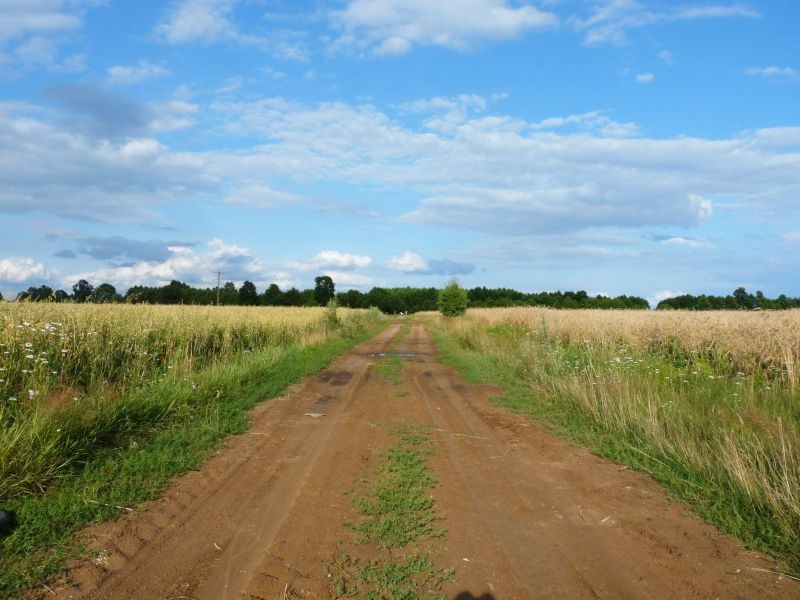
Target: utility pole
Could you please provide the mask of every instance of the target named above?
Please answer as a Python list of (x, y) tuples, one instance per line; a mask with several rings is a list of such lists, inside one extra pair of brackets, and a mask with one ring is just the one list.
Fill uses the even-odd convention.
[(218, 272), (217, 288), (216, 293), (217, 291), (217, 306), (221, 305), (220, 304), (220, 288), (221, 272)]

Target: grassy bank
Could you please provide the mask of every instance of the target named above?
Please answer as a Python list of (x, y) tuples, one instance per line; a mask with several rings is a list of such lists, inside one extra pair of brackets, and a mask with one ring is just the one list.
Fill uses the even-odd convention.
[(168, 359), (147, 378), (138, 378), (135, 385), (94, 385), (75, 400), (62, 405), (50, 400), (56, 391), (51, 387), (45, 401), (28, 402), (13, 406), (0, 426), (3, 436), (0, 448), (0, 471), (3, 475), (0, 505), (15, 512), (19, 527), (0, 542), (0, 596), (6, 597), (43, 582), (62, 568), (69, 557), (80, 551), (73, 534), (83, 526), (115, 516), (125, 507), (156, 497), (172, 477), (197, 466), (229, 435), (245, 431), (248, 421), (246, 410), (261, 400), (279, 395), (287, 386), (318, 371), (344, 351), (377, 331), (377, 316), (364, 312), (340, 315), (338, 322), (318, 310), (314, 318), (289, 335), (290, 328), (279, 322), (273, 330), (284, 332), (259, 345), (231, 350), (206, 361), (203, 367), (172, 369)]
[[(559, 311), (478, 311), (460, 319), (441, 321), (434, 327), (442, 359), (470, 379), (494, 382), (506, 390), (502, 403), (547, 424), (553, 431), (606, 457), (648, 473), (707, 520), (751, 546), (777, 557), (790, 571), (800, 572), (800, 403), (795, 370), (796, 348), (779, 344), (790, 336), (772, 336), (758, 325), (770, 324), (770, 317), (726, 316), (704, 315), (717, 327), (691, 328), (674, 315), (669, 316), (679, 328), (671, 335), (668, 322), (646, 322), (647, 315), (618, 312), (612, 315), (570, 314)], [(782, 316), (791, 319), (794, 328), (800, 320), (797, 314)], [(685, 340), (676, 334), (686, 330)]]

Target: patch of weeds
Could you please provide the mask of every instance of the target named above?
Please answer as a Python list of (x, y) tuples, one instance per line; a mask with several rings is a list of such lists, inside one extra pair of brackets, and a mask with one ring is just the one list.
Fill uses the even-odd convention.
[(409, 394), (409, 392), (404, 390), (402, 391), (395, 392), (395, 397), (400, 397), (398, 398), (407, 397)]
[(428, 554), (421, 554), (408, 547), (424, 540), (443, 537), (447, 532), (436, 526), (437, 516), (434, 502), (428, 491), (438, 483), (427, 467), (427, 460), (433, 453), (434, 444), (428, 433), (428, 427), (408, 423), (392, 431), (399, 441), (387, 450), (384, 463), (378, 472), (375, 480), (361, 496), (354, 499), (358, 511), (364, 518), (358, 522), (346, 524), (356, 542), (378, 546), (383, 549), (385, 555), (365, 563), (346, 555), (332, 561), (331, 578), (331, 590), (336, 598), (357, 596), (372, 599), (432, 599), (445, 598), (438, 591), (442, 583), (453, 579), (452, 571), (436, 568)]
[(444, 582), (455, 580), (452, 571), (436, 568), (429, 555), (404, 557), (385, 562), (376, 562), (360, 567), (356, 574), (357, 581), (373, 588), (364, 596), (368, 599), (379, 599), (388, 598), (400, 600), (423, 598), (438, 599), (445, 600), (445, 595), (437, 592)]
[(356, 524), (348, 524), (349, 529), (356, 535), (357, 542), (376, 544), (386, 549), (403, 547), (423, 536), (428, 537), (441, 537), (445, 532), (435, 527), (436, 515), (433, 501), (428, 492), (437, 482), (427, 467), (426, 460), (432, 453), (432, 443), (424, 428), (407, 424), (393, 432), (400, 438), (400, 443), (388, 448), (386, 460), (371, 488), (364, 496), (356, 500), (358, 511), (367, 518)]

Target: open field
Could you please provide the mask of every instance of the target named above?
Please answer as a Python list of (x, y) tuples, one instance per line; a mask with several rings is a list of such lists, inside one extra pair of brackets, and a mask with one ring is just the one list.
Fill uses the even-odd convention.
[(689, 312), (559, 311), (544, 309), (472, 309), (464, 319), (442, 320), (442, 338), (455, 361), (478, 378), (500, 383), (510, 390), (505, 403), (552, 426), (557, 431), (609, 457), (652, 474), (679, 497), (689, 502), (705, 518), (757, 547), (782, 558), (795, 571), (800, 570), (800, 404), (797, 369), (800, 364), (800, 311), (774, 312)]
[[(524, 416), (492, 405), (497, 387), (467, 384), (438, 361), (430, 332), (421, 324), (395, 325), (350, 351), (285, 396), (255, 407), (249, 432), (231, 439), (225, 448), (196, 471), (175, 481), (160, 500), (139, 508), (116, 521), (91, 527), (86, 533), (91, 551), (73, 564), (68, 575), (48, 585), (58, 597), (65, 598), (303, 598), (505, 599), (512, 598), (794, 598), (800, 589), (792, 580), (775, 574), (776, 565), (747, 551), (669, 500), (653, 480), (562, 442)], [(42, 589), (41, 598), (54, 596)]]
[[(797, 581), (798, 397), (790, 367), (798, 354), (789, 334), (799, 315), (692, 315), (523, 309), (478, 310), (450, 320), (431, 314), (383, 325), (375, 313), (212, 308), (86, 307), (54, 317), (45, 308), (19, 305), (21, 326), (6, 327), (6, 343), (34, 349), (13, 359), (49, 369), (63, 349), (86, 348), (82, 381), (63, 382), (52, 373), (16, 373), (37, 392), (8, 405), (3, 442), (4, 461), (8, 506), (17, 512), (20, 526), (0, 544), (0, 597), (109, 598), (460, 598), (795, 598), (800, 592)], [(161, 352), (162, 360), (149, 362), (150, 352)], [(64, 388), (81, 392), (66, 400)]]

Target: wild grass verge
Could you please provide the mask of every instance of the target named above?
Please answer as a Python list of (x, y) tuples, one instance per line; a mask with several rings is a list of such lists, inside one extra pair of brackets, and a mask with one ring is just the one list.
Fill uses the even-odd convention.
[[(565, 334), (568, 316), (551, 310), (536, 321), (513, 318), (486, 318), (486, 311), (456, 320), (440, 320), (434, 327), (441, 358), (473, 381), (493, 382), (506, 390), (499, 402), (549, 425), (553, 431), (612, 459), (650, 474), (679, 499), (690, 505), (704, 518), (753, 547), (773, 555), (794, 573), (800, 572), (800, 402), (794, 377), (765, 357), (747, 361), (748, 371), (741, 371), (743, 353), (725, 348), (702, 350), (675, 337), (664, 336), (660, 342), (629, 339), (612, 326), (606, 331), (595, 327), (590, 335)], [(752, 353), (759, 347), (751, 339), (741, 344)], [(549, 315), (556, 314), (559, 333), (554, 334)], [(613, 317), (624, 323), (625, 312)], [(693, 332), (695, 341), (703, 332)], [(765, 339), (767, 351), (773, 343)], [(754, 329), (749, 337), (761, 335)]]
[(339, 354), (378, 331), (378, 323), (366, 319), (343, 330), (306, 340), (228, 355), (227, 359), (191, 373), (166, 373), (151, 382), (113, 394), (84, 397), (80, 403), (64, 411), (43, 412), (28, 430), (41, 433), (4, 447), (6, 457), (13, 455), (8, 448), (28, 448), (29, 459), (21, 452), (17, 461), (6, 461), (18, 473), (25, 474), (26, 465), (38, 459), (37, 450), (53, 458), (65, 452), (71, 453), (48, 463), (54, 466), (45, 488), (35, 493), (22, 486), (22, 492), (6, 498), (2, 505), (14, 511), (18, 526), (11, 535), (0, 541), (0, 597), (11, 597), (33, 586), (40, 585), (64, 568), (67, 561), (83, 550), (74, 535), (81, 527), (117, 516), (124, 508), (157, 497), (171, 478), (197, 466), (231, 434), (245, 432), (248, 422), (247, 410), (257, 402), (280, 394), (291, 384), (320, 370)]

